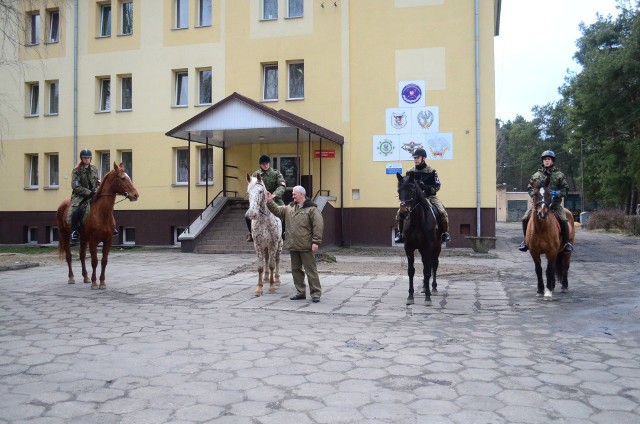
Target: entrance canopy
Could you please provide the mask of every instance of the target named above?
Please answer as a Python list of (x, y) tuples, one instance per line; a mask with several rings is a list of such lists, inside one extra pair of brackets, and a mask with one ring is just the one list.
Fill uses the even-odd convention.
[(284, 110), (277, 111), (235, 92), (234, 93), (166, 133), (167, 136), (215, 146), (225, 148), (240, 144), (296, 143), (301, 142), (329, 141), (340, 145), (344, 144), (344, 137), (329, 130)]

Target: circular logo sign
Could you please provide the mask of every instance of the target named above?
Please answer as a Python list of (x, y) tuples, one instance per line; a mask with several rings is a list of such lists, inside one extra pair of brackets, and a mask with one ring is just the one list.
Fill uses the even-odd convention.
[(422, 97), (422, 92), (419, 86), (415, 84), (411, 83), (405, 86), (402, 90), (401, 94), (404, 101), (411, 104), (416, 103)]

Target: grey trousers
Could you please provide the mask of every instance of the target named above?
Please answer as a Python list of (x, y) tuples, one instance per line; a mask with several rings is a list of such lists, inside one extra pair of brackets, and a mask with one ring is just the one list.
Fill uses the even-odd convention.
[(310, 295), (313, 297), (320, 297), (322, 292), (314, 254), (312, 251), (290, 251), (292, 273), (295, 287), (299, 295), (300, 294), (306, 294), (306, 288), (304, 280), (305, 274), (306, 273), (309, 286)]

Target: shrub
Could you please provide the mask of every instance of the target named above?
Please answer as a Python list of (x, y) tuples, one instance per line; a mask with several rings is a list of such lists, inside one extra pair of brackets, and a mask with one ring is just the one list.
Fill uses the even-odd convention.
[(625, 230), (625, 216), (624, 212), (616, 209), (604, 209), (591, 212), (589, 215), (587, 228), (590, 229), (619, 230)]
[(630, 216), (626, 216), (624, 222), (624, 229), (625, 233), (636, 236), (640, 236), (640, 216), (636, 215), (632, 215)]

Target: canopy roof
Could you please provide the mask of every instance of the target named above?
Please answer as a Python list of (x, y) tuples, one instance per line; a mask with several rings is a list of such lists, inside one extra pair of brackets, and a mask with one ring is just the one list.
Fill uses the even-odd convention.
[(342, 145), (345, 137), (284, 110), (277, 111), (251, 99), (235, 92), (229, 96), (167, 132), (167, 136), (208, 144), (223, 148), (239, 144), (283, 143), (294, 143), (302, 141), (329, 141)]

